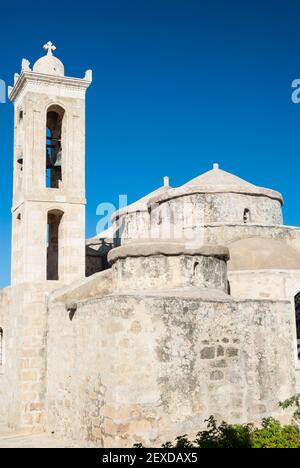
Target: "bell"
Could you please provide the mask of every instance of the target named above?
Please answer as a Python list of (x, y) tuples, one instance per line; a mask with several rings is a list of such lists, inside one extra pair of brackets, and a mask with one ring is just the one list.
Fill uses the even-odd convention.
[(61, 167), (61, 164), (62, 152), (60, 149), (58, 153), (57, 152), (56, 160), (54, 164), (54, 167)]

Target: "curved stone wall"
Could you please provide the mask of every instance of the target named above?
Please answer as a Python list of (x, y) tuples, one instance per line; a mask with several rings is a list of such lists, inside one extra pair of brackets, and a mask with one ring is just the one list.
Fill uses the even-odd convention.
[[(151, 224), (157, 224), (163, 213), (170, 212), (169, 216), (174, 220), (175, 224), (182, 224), (184, 228), (193, 226), (197, 227), (210, 223), (222, 223), (272, 225), (281, 225), (283, 222), (281, 204), (279, 200), (269, 198), (265, 196), (258, 196), (246, 194), (230, 193), (199, 193), (171, 199), (154, 206), (151, 213)], [(165, 208), (167, 203), (168, 209)]]
[(182, 239), (204, 243), (205, 229), (207, 225), (216, 223), (226, 225), (230, 224), (244, 226), (277, 226), (283, 224), (281, 201), (269, 197), (235, 193), (197, 193), (169, 199), (160, 203), (149, 204), (149, 211), (142, 211), (130, 212), (114, 219), (113, 224), (119, 246), (136, 240), (149, 239), (167, 239), (178, 240)]
[(109, 255), (109, 260), (113, 264), (112, 273), (113, 289), (117, 291), (148, 290), (161, 290), (196, 287), (197, 288), (206, 288), (217, 289), (227, 292), (227, 267), (226, 263), (229, 255), (227, 249), (220, 247), (214, 247), (208, 246), (196, 249), (187, 249), (182, 244), (168, 243), (164, 244), (154, 243), (129, 245), (112, 250)]
[(113, 229), (115, 237), (115, 242), (120, 245), (124, 244), (140, 239), (149, 239), (150, 223), (150, 215), (148, 211), (134, 211), (122, 215), (113, 219)]

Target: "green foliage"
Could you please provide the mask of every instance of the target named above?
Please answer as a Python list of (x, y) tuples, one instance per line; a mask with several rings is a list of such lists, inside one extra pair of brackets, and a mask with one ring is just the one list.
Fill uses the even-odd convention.
[(253, 432), (252, 439), (252, 448), (300, 448), (300, 432), (296, 425), (282, 425), (277, 421), (272, 418), (268, 418), (263, 420), (262, 424), (262, 428), (257, 430)]
[[(278, 404), (282, 409), (295, 408), (293, 419), (293, 423), (289, 425), (283, 425), (278, 421), (273, 418), (267, 418), (263, 419), (260, 428), (255, 428), (253, 424), (241, 425), (231, 425), (223, 422), (219, 425), (213, 416), (206, 420), (207, 426), (207, 430), (198, 432), (195, 440), (190, 441), (187, 434), (177, 437), (173, 446), (172, 442), (167, 442), (161, 446), (164, 448), (259, 448), (300, 448), (300, 394)], [(142, 444), (135, 444), (134, 448), (142, 448)]]
[(161, 447), (166, 448), (216, 448), (218, 449), (231, 448), (300, 448), (300, 432), (296, 425), (284, 425), (272, 418), (263, 419), (261, 428), (255, 429), (253, 425), (249, 424), (245, 425), (229, 425), (223, 421), (219, 426), (213, 416), (207, 420), (207, 430), (199, 432), (194, 441), (190, 441), (186, 435), (181, 436), (176, 438), (175, 446), (169, 441)]
[(222, 424), (218, 425), (214, 417), (211, 416), (207, 421), (207, 430), (198, 433), (194, 441), (189, 440), (186, 434), (177, 438), (174, 446), (171, 442), (168, 442), (161, 447), (166, 448), (251, 448), (252, 425), (229, 425), (224, 422)]
[(177, 437), (176, 440), (176, 448), (193, 448), (193, 446), (192, 442), (189, 441), (186, 434), (185, 435)]
[(293, 418), (296, 423), (300, 423), (300, 394), (298, 394), (288, 399), (283, 402), (280, 402), (279, 405), (281, 408), (285, 410), (289, 408), (295, 407), (295, 411), (293, 415)]
[(211, 416), (207, 421), (207, 430), (198, 433), (193, 446), (200, 448), (251, 448), (252, 425), (230, 425), (224, 422), (218, 425), (214, 417)]

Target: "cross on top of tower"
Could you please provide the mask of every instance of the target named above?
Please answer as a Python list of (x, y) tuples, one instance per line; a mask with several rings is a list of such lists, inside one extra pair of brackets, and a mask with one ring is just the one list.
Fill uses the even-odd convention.
[(58, 58), (53, 55), (53, 51), (56, 51), (56, 47), (50, 40), (42, 47), (48, 52), (43, 56), (37, 60), (33, 67), (33, 72), (41, 73), (49, 75), (64, 76), (64, 66), (62, 62)]
[(48, 55), (52, 55), (52, 53), (56, 50), (56, 46), (50, 41), (49, 41), (42, 47), (46, 50), (47, 50)]

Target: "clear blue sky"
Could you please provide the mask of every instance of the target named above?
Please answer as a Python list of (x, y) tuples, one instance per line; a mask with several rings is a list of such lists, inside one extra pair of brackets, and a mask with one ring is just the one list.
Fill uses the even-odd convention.
[[(291, 102), (291, 80), (300, 77), (300, 2), (295, 0), (244, 1), (158, 0), (86, 0), (81, 4), (71, 1), (42, 3), (28, 1), (1, 4), (0, 55), (1, 63), (0, 78), (12, 85), (14, 72), (19, 72), (22, 57), (28, 58), (32, 63), (43, 54), (41, 46), (50, 39), (57, 45), (56, 55), (65, 63), (67, 76), (82, 76), (86, 68), (93, 68), (94, 82), (87, 95), (87, 236), (94, 236), (97, 222), (96, 207), (101, 201), (117, 203), (119, 194), (128, 194), (130, 203), (161, 185), (163, 176), (169, 174), (172, 186), (177, 186), (211, 168), (213, 162), (219, 162), (221, 167), (259, 185), (282, 191), (286, 201), (284, 212), (286, 225), (300, 225), (299, 196), (300, 106)], [(10, 245), (10, 216), (12, 183), (13, 107), (8, 103), (0, 106), (1, 178), (0, 205), (0, 287), (9, 283)]]

